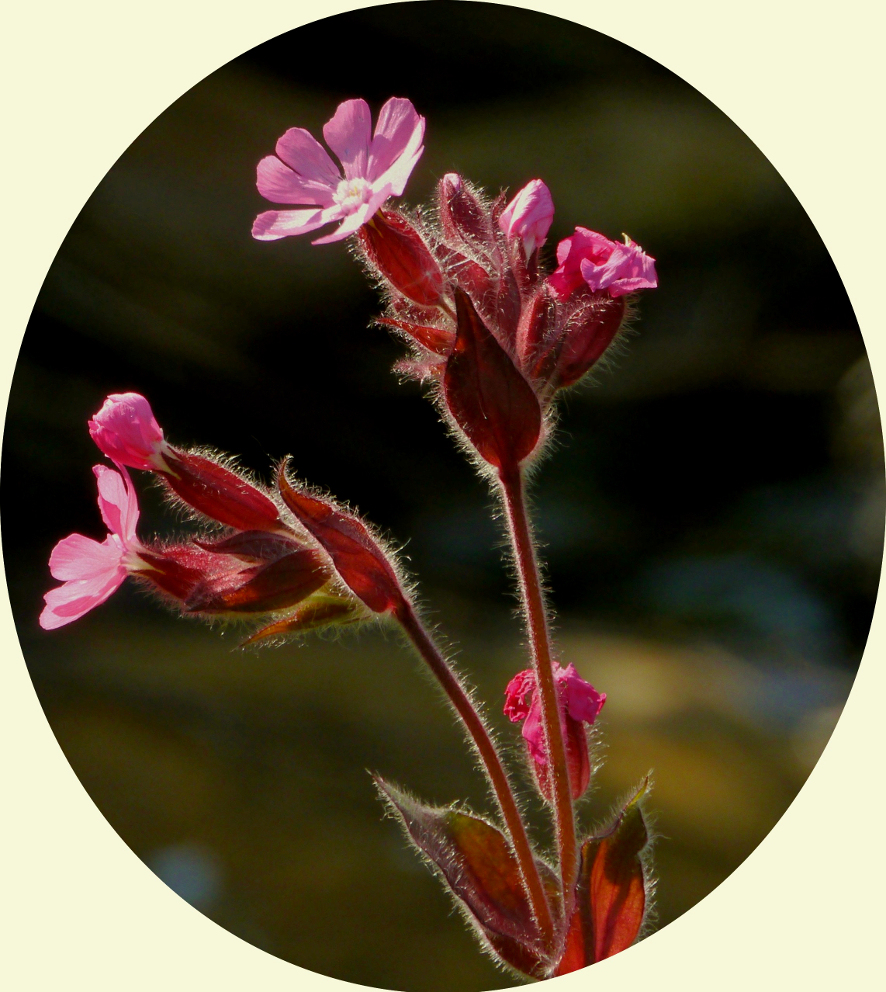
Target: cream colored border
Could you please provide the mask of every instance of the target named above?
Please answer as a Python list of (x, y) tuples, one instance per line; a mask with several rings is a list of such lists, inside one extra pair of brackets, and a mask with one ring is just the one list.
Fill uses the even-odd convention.
[[(632, 45), (695, 84), (760, 146), (807, 208), (837, 262), (858, 315), (883, 395), (886, 371), (880, 291), (884, 264), (882, 5), (861, 0), (832, 3), (750, 0), (724, 6), (707, 0), (632, 0), (614, 5), (570, 1), (518, 5), (577, 20)], [(228, 59), (303, 22), (367, 4), (162, 0), (148, 4), (103, 0), (49, 0), (8, 8), (4, 18), (3, 297), (7, 320), (0, 345), (4, 405), (21, 335), (40, 285), (68, 226), (97, 183), (127, 145), (180, 94)], [(0, 823), (3, 857), (1, 985), (14, 992), (88, 988), (92, 992), (282, 990), (348, 987), (284, 963), (229, 935), (174, 896), (141, 865), (98, 813), (62, 756), (33, 694), (4, 600), (0, 606), (4, 813)], [(807, 786), (769, 837), (734, 875), (694, 910), (632, 951), (560, 982), (560, 988), (675, 987), (685, 990), (868, 989), (877, 985), (884, 874), (880, 850), (884, 808), (879, 763), (883, 742), (884, 636), (882, 607), (845, 714)]]

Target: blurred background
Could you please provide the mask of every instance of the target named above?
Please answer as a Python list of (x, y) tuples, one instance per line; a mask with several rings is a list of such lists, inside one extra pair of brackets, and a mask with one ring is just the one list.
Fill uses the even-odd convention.
[[(127, 584), (110, 602), (66, 630), (46, 634), (37, 627), (53, 544), (73, 530), (102, 539), (91, 468), (99, 459), (85, 426), (108, 392), (143, 392), (174, 444), (212, 444), (268, 479), (271, 460), (292, 452), (297, 473), (354, 505), (405, 548), (431, 617), (452, 641), (516, 758), (520, 733), (500, 713), (506, 681), (527, 663), (489, 496), (445, 434), (420, 390), (389, 373), (402, 348), (369, 323), (378, 302), (343, 244), (312, 248), (307, 237), (259, 244), (248, 235), (253, 217), (268, 206), (254, 190), (254, 167), (290, 125), (318, 134), (342, 98), (408, 96), (428, 121), (426, 151), (407, 188), (407, 203), (425, 202), (442, 174), (456, 169), (492, 192), (543, 177), (558, 207), (548, 250), (580, 223), (616, 238), (625, 230), (659, 261), (660, 289), (642, 296), (637, 332), (612, 368), (564, 398), (557, 449), (537, 476), (535, 508), (558, 616), (560, 654), (609, 697), (601, 721), (606, 760), (583, 814), (588, 825), (604, 817), (612, 802), (654, 768), (660, 926), (686, 911), (733, 871), (775, 824), (808, 776), (840, 713), (867, 638), (883, 551), (883, 452), (877, 403), (862, 340), (838, 275), (809, 218), (766, 159), (724, 115), (684, 81), (620, 43), (560, 19), (489, 3), (398, 3), (324, 20), (273, 40), (225, 66), (181, 97), (119, 159), (84, 208), (50, 269), (21, 350), (10, 401), (3, 454), (3, 537), (8, 582), (24, 654), (49, 722), (82, 784), (125, 842), (167, 885), (233, 934), (299, 966), (364, 985), (421, 992), (513, 986), (480, 953), (441, 889), (380, 810), (366, 768), (443, 804), (464, 797), (484, 812), (490, 806), (445, 706), (398, 639), (375, 630), (254, 653), (237, 652), (238, 632), (204, 628), (164, 613)], [(143, 535), (183, 533), (141, 476)]]

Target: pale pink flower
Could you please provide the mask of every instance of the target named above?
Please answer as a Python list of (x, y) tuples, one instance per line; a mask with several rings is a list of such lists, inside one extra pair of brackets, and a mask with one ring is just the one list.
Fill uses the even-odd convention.
[(333, 233), (312, 242), (318, 244), (342, 240), (367, 223), (389, 197), (402, 195), (407, 181), (422, 152), (425, 122), (408, 99), (392, 98), (382, 107), (372, 138), (370, 108), (363, 99), (344, 101), (323, 130), (326, 142), (342, 163), (343, 175), (321, 144), (304, 128), (290, 128), (276, 143), (276, 156), (265, 157), (257, 167), (257, 187), (262, 195), (273, 202), (303, 205), (302, 209), (263, 212), (257, 217), (252, 230), (253, 237), (259, 240), (274, 240), (287, 236), (311, 232), (329, 223), (342, 221)]
[(516, 194), (499, 219), (499, 227), (507, 237), (521, 237), (527, 260), (535, 250), (544, 244), (554, 216), (554, 205), (549, 189), (543, 181), (536, 179), (531, 181)]
[[(572, 664), (565, 669), (554, 663), (554, 675), (564, 727), (568, 769), (573, 798), (579, 798), (586, 791), (590, 777), (590, 766), (585, 726), (594, 723), (606, 699), (606, 694), (597, 692), (592, 685), (580, 677)], [(536, 688), (536, 673), (532, 670), (526, 670), (517, 674), (507, 686), (504, 712), (512, 722), (523, 721), (522, 733), (542, 793), (550, 799), (549, 764), (542, 717), (541, 701)]]
[(39, 619), (42, 629), (52, 630), (74, 621), (107, 600), (123, 582), (129, 573), (146, 567), (137, 557), (142, 547), (135, 534), (139, 513), (135, 492), (125, 468), (121, 473), (102, 465), (93, 467), (98, 487), (98, 506), (109, 533), (102, 543), (78, 534), (72, 534), (58, 543), (52, 551), (49, 564), (52, 576), (65, 584), (48, 592), (44, 597), (46, 605)]
[(601, 234), (582, 227), (576, 227), (574, 235), (561, 241), (556, 251), (559, 266), (549, 278), (548, 283), (556, 295), (562, 299), (568, 296), (584, 283), (594, 292), (607, 290), (611, 297), (616, 298), (642, 289), (656, 288), (657, 282), (654, 260), (625, 235), (625, 244), (613, 242)]
[(145, 470), (163, 470), (167, 467), (163, 456), (166, 446), (162, 430), (155, 419), (148, 401), (138, 393), (110, 394), (98, 413), (89, 422), (89, 433), (101, 451), (118, 464)]

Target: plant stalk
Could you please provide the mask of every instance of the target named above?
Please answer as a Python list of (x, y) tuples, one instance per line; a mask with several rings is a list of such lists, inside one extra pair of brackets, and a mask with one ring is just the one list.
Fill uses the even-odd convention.
[(406, 603), (395, 614), (413, 645), (432, 671), (456, 711), (476, 748), (491, 783), (508, 831), (519, 866), (528, 898), (546, 946), (553, 946), (555, 927), (546, 895), (525, 827), (503, 764), (483, 719), (472, 702), (468, 693), (421, 623), (410, 604)]
[(540, 580), (538, 564), (526, 507), (523, 473), (518, 467), (510, 471), (503, 469), (499, 474), (510, 539), (512, 543), (536, 678), (536, 690), (540, 695), (543, 726), (550, 766), (550, 778), (564, 902), (567, 906), (577, 875), (578, 863), (574, 811), (566, 757), (566, 748), (555, 679), (547, 612)]

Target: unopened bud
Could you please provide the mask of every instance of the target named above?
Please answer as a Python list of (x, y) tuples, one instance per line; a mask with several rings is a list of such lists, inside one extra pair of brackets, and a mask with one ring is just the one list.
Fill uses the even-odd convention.
[(423, 306), (435, 306), (442, 301), (443, 275), (439, 265), (419, 232), (401, 213), (382, 210), (359, 231), (360, 243), (369, 261), (397, 293)]

